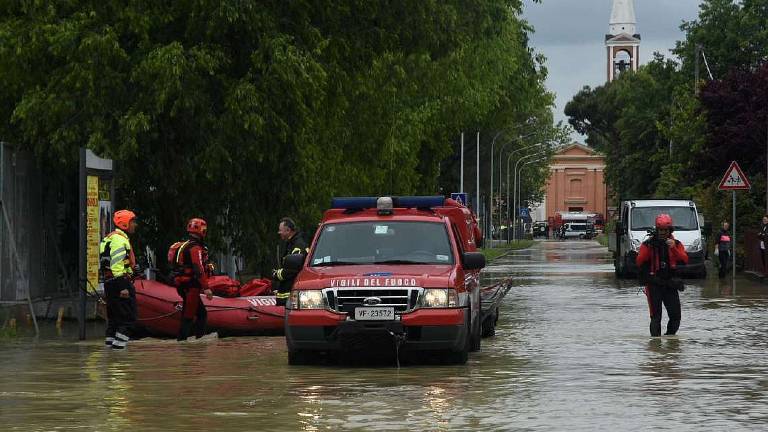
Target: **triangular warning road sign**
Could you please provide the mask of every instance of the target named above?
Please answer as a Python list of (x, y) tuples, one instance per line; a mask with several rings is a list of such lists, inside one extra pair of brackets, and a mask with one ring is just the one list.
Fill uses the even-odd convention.
[(751, 186), (747, 178), (742, 171), (736, 161), (733, 161), (725, 174), (719, 185), (719, 190), (749, 190)]

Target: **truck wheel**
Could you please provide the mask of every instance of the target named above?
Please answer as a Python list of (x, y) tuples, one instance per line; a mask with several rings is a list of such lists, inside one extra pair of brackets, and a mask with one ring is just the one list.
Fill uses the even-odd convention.
[(495, 335), (495, 329), (496, 323), (498, 319), (498, 307), (492, 315), (487, 316), (485, 320), (483, 321), (482, 326), (482, 337), (490, 337)]
[[(482, 321), (481, 323), (482, 315), (482, 311), (478, 309), (478, 314), (477, 318), (473, 321), (471, 326), (470, 351), (475, 352), (479, 351), (481, 347), (482, 331)], [(479, 304), (478, 307), (482, 307)]]
[(311, 357), (308, 352), (304, 351), (295, 351), (288, 351), (288, 365), (306, 365), (311, 364)]
[(450, 364), (464, 364), (467, 362), (472, 335), (471, 334), (471, 323), (467, 323), (467, 332), (464, 343), (462, 344), (462, 348), (457, 351), (450, 350), (445, 357), (446, 362)]

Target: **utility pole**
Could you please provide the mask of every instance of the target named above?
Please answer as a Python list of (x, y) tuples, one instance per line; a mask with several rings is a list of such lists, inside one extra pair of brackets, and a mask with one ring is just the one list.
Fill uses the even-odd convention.
[(476, 196), (474, 206), (475, 212), (479, 217), (480, 209), (479, 205), (480, 201), (480, 133), (478, 130), (477, 134), (476, 147)]
[(459, 192), (463, 193), (464, 191), (463, 186), (464, 188), (464, 134), (462, 131), (461, 136), (461, 146), (460, 155), (461, 159), (460, 166), (460, 188)]

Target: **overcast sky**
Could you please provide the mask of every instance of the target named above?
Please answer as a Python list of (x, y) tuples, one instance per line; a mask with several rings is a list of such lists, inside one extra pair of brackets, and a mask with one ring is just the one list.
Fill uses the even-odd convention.
[[(544, 0), (539, 5), (530, 0), (524, 0), (525, 7), (524, 16), (536, 29), (532, 37), (532, 45), (536, 51), (544, 54), (547, 58), (548, 78), (546, 87), (557, 95), (555, 119), (567, 121), (563, 112), (565, 105), (584, 85), (599, 86), (606, 82), (606, 58), (604, 40), (609, 24), (612, 0)], [(635, 9), (637, 21), (637, 29), (641, 36), (640, 63), (645, 64), (656, 50), (668, 57), (676, 42), (684, 37), (679, 28), (682, 22), (696, 19), (701, 0), (635, 0)], [(573, 136), (580, 141), (580, 137)]]

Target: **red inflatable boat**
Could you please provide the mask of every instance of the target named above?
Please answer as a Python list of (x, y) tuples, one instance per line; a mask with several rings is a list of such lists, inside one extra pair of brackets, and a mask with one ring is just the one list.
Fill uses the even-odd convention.
[[(285, 311), (283, 306), (277, 306), (275, 295), (271, 295), (271, 290), (268, 284), (252, 282), (241, 287), (237, 281), (226, 278), (218, 283), (218, 287), (212, 287), (215, 295), (211, 301), (201, 294), (201, 298), (207, 309), (207, 326), (209, 332), (217, 332), (220, 336), (235, 335), (282, 335), (284, 331), (284, 319)], [(139, 280), (134, 280), (138, 313), (137, 325), (153, 336), (175, 337), (179, 330), (182, 301), (175, 288), (154, 280)], [(238, 295), (230, 298), (221, 295)], [(252, 293), (257, 295), (247, 295)]]

